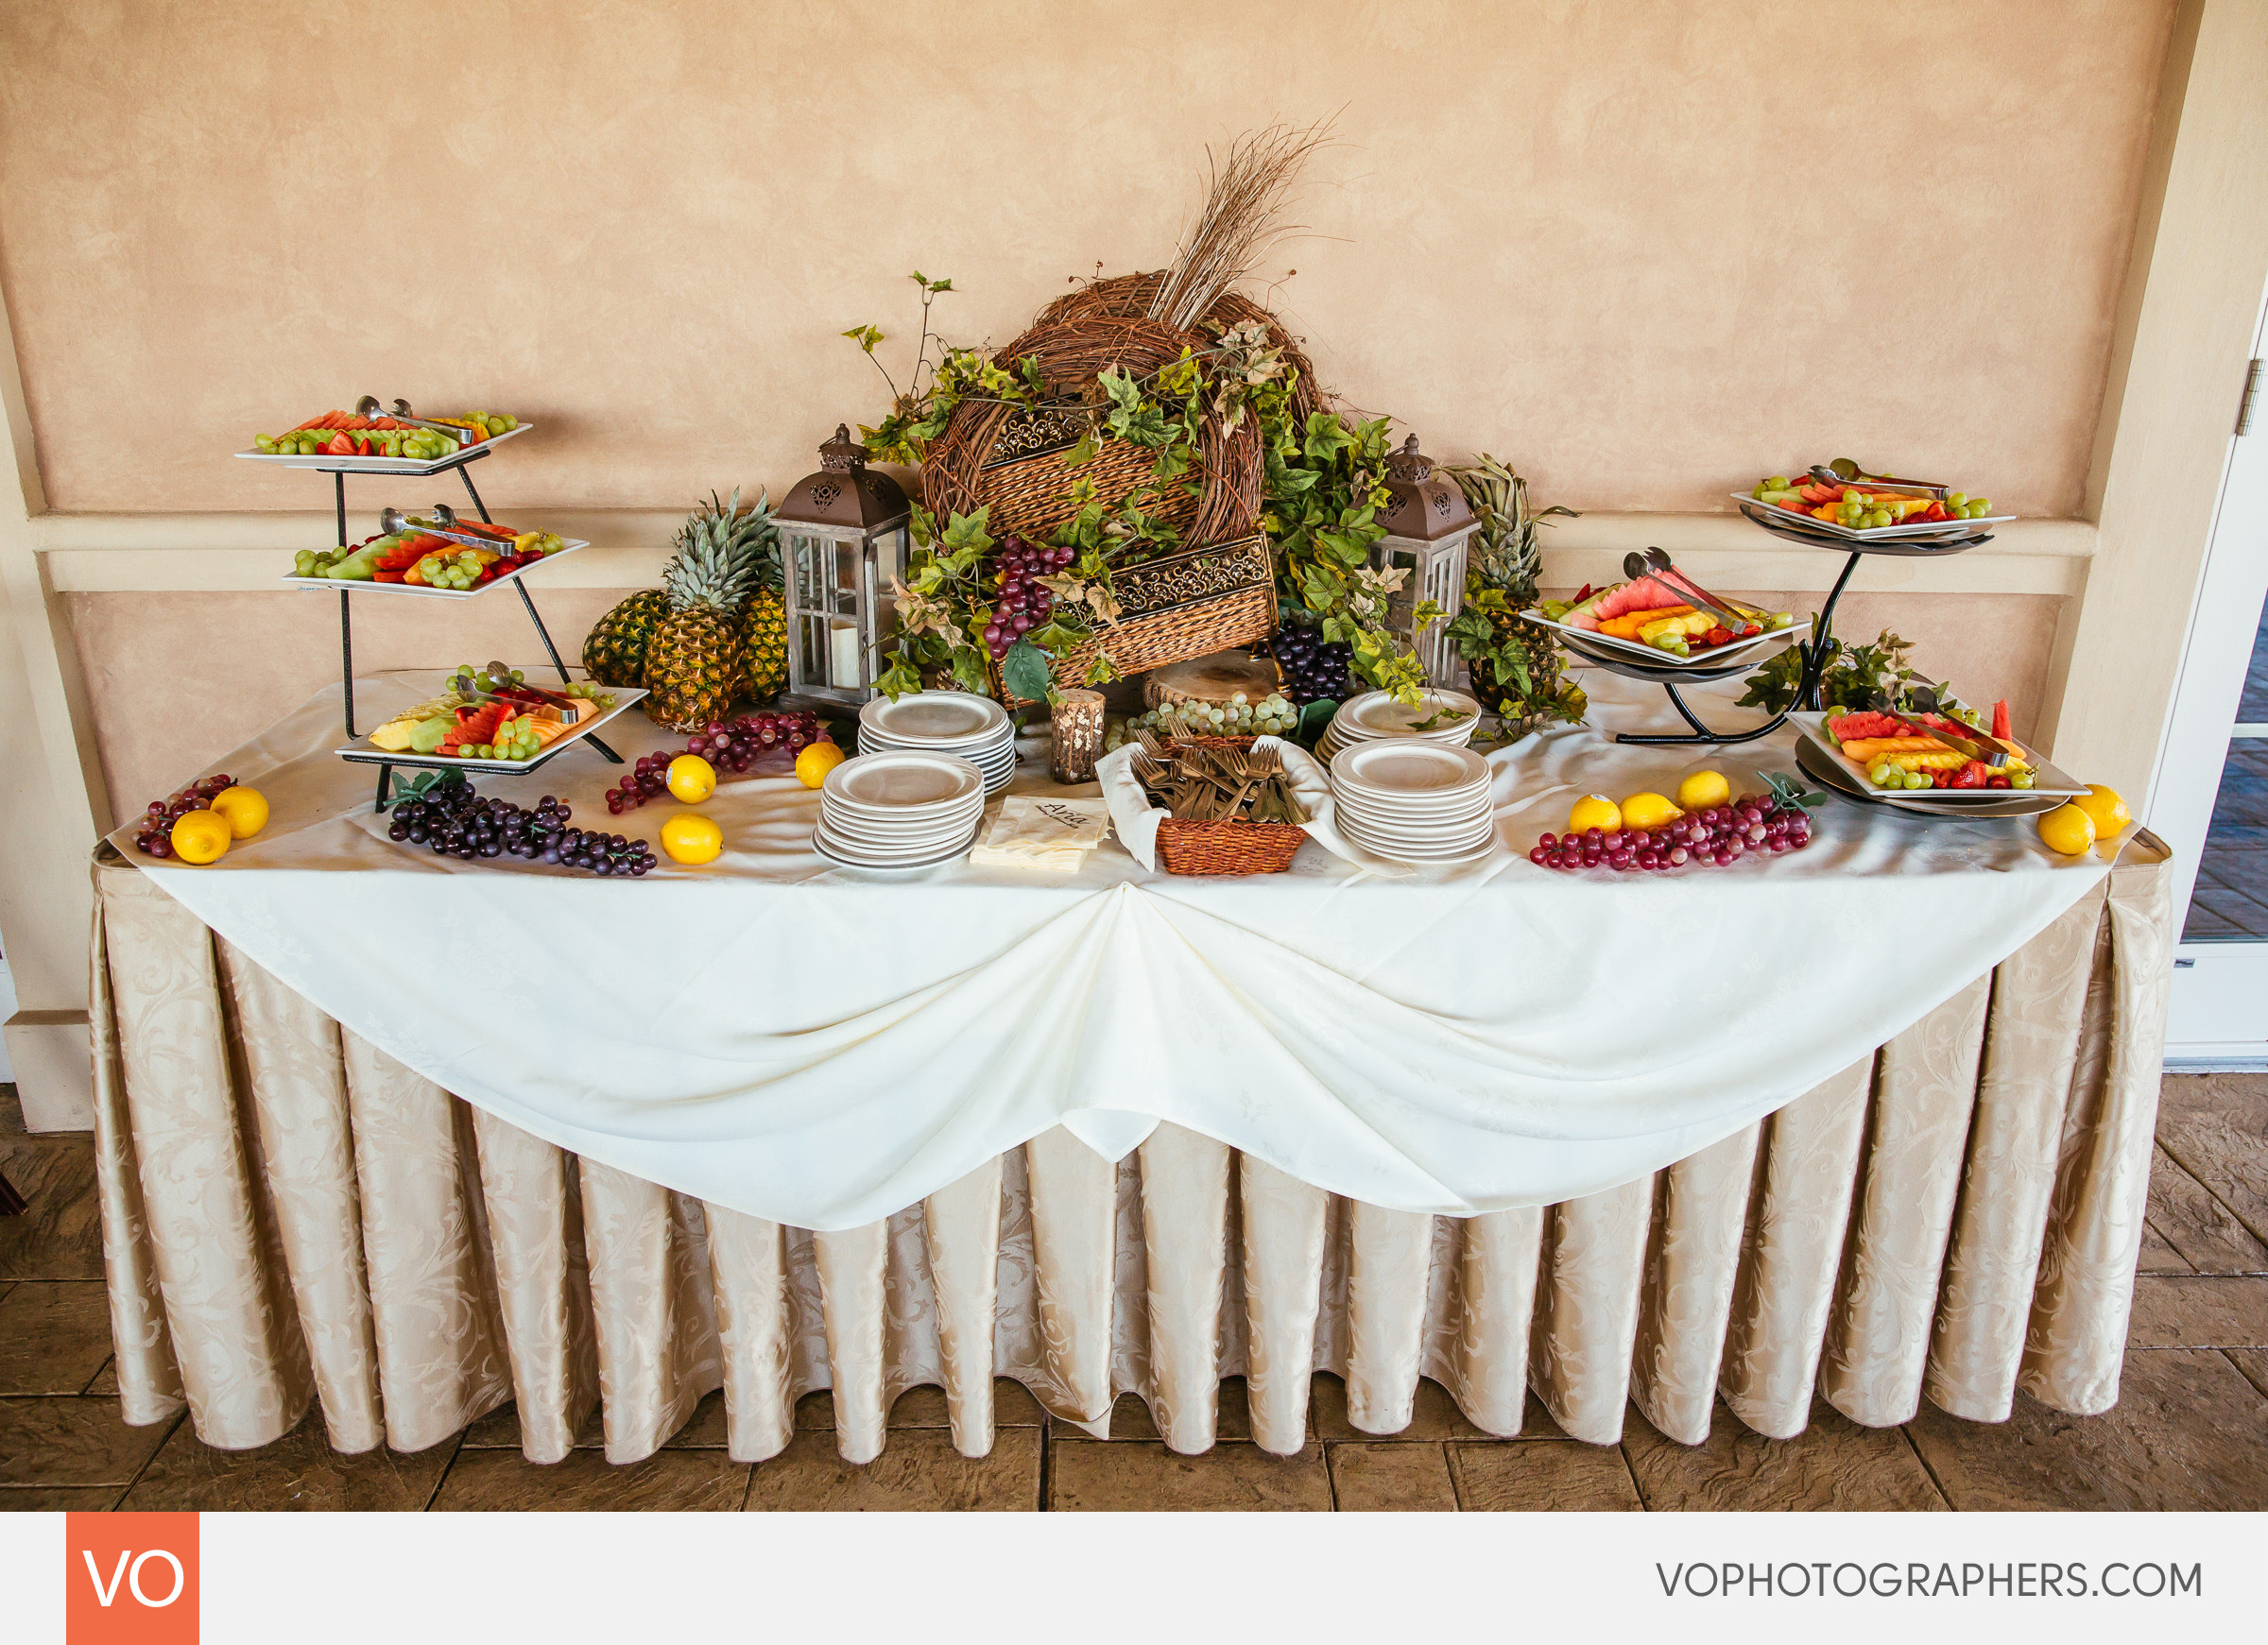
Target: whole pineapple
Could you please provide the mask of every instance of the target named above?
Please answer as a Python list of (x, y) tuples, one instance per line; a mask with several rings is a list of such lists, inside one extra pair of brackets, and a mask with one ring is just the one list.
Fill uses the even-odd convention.
[(762, 494), (742, 519), (735, 537), (750, 577), (751, 592), (742, 612), (740, 629), (745, 650), (747, 695), (755, 700), (768, 700), (786, 685), (788, 673), (782, 546), (769, 498)]
[(1476, 464), (1450, 470), (1479, 522), (1468, 568), (1468, 602), (1486, 615), (1495, 657), (1470, 663), (1473, 692), (1514, 735), (1556, 718), (1580, 723), (1588, 704), (1580, 689), (1561, 680), (1562, 653), (1549, 630), (1516, 614), (1536, 606), (1541, 573), (1539, 526), (1552, 516), (1576, 517), (1577, 512), (1560, 505), (1533, 512), (1527, 501), (1527, 481), (1493, 456), (1484, 453)]
[(652, 628), (644, 659), (645, 712), (657, 723), (675, 731), (696, 731), (723, 717), (745, 684), (746, 650), (740, 632), (741, 608), (752, 585), (753, 569), (741, 536), (738, 491), (729, 505), (712, 501), (690, 518), (678, 534), (675, 556), (664, 571), (662, 590), (667, 609)]
[(582, 652), (582, 663), (594, 681), (606, 686), (644, 686), (645, 657), (653, 626), (666, 612), (666, 602), (661, 589), (641, 591), (614, 606), (595, 624), (587, 636)]

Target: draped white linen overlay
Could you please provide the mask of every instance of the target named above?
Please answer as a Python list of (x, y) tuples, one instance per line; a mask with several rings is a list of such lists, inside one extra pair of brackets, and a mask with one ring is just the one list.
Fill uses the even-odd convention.
[[(1673, 791), (1682, 773), (1711, 764), (1742, 788), (1794, 765), (1788, 739), (1706, 752), (1620, 747), (1601, 730), (1670, 723), (1652, 689), (1594, 676), (1592, 728), (1538, 735), (1493, 755), (1501, 856), (1386, 882), (1309, 844), (1288, 874), (1217, 881), (1154, 874), (1109, 844), (1075, 877), (955, 865), (888, 879), (832, 867), (808, 848), (818, 796), (777, 773), (728, 781), (707, 806), (729, 844), (716, 864), (610, 882), (502, 859), (461, 865), (387, 839), (362, 768), (337, 762), (339, 694), (331, 689), (216, 766), (269, 794), (271, 827), (208, 868), (127, 856), (240, 951), (358, 1037), (472, 1105), (582, 1157), (745, 1214), (819, 1232), (862, 1227), (923, 1200), (1057, 1124), (1117, 1159), (1166, 1120), (1315, 1187), (1384, 1209), (1466, 1216), (1579, 1199), (1687, 1158), (1822, 1084), (1975, 982), (2102, 882), (2107, 863), (2047, 854), (2028, 820), (1933, 823), (1831, 798), (1805, 852), (1679, 875), (1563, 874), (1528, 865), (1523, 852), (1584, 792)], [(528, 804), (545, 791), (572, 800), (579, 825), (653, 835), (674, 801), (610, 820), (599, 797), (617, 770), (578, 750), (531, 777), (478, 784)], [(429, 688), (430, 673), (358, 680), (357, 715), (370, 722)], [(674, 743), (634, 714), (608, 731), (626, 756)], [(1052, 787), (1027, 763), (1016, 791)], [(1738, 723), (1725, 691), (1705, 711)]]

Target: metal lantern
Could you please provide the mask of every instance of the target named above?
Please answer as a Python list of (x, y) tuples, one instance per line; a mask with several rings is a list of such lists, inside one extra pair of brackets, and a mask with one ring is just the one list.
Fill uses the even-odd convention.
[[(1466, 581), (1469, 542), (1478, 524), (1458, 485), (1434, 476), (1432, 461), (1420, 453), (1415, 433), (1388, 460), (1386, 485), (1392, 498), (1379, 521), (1389, 534), (1373, 547), (1373, 569), (1405, 568), (1409, 574), (1389, 604), (1388, 621), (1396, 633), (1412, 645), (1431, 684), (1453, 686), (1460, 659), (1445, 629), (1461, 609)], [(1429, 600), (1439, 607), (1442, 616), (1418, 634), (1414, 617), (1419, 605)]]
[(883, 648), (898, 628), (892, 587), (905, 574), (911, 508), (903, 489), (888, 475), (867, 471), (865, 447), (842, 424), (819, 450), (822, 470), (797, 484), (777, 511), (783, 565), (790, 694), (856, 706), (872, 698)]

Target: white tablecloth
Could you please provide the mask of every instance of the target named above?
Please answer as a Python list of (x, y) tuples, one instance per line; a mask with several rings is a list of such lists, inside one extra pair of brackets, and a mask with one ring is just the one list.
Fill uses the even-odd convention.
[[(1585, 792), (1666, 791), (1705, 763), (1749, 788), (1761, 769), (1794, 770), (1790, 740), (1705, 752), (1619, 747), (1602, 730), (1673, 726), (1658, 692), (1593, 675), (1591, 728), (1538, 735), (1492, 756), (1502, 854), (1477, 865), (1382, 882), (1309, 845), (1289, 874), (1218, 881), (1153, 874), (1109, 845), (1075, 878), (957, 865), (889, 880), (833, 868), (807, 847), (818, 797), (780, 773), (729, 781), (703, 809), (723, 826), (729, 849), (715, 864), (616, 882), (498, 858), (465, 865), (388, 841), (369, 804), (371, 772), (338, 761), (338, 692), (329, 690), (216, 767), (269, 794), (271, 826), (208, 868), (129, 857), (231, 943), (353, 1032), (466, 1101), (584, 1157), (762, 1218), (819, 1230), (856, 1228), (917, 1202), (1057, 1123), (1115, 1159), (1164, 1120), (1232, 1145), (1300, 1180), (1378, 1207), (1461, 1215), (1565, 1201), (1637, 1178), (1730, 1135), (1837, 1073), (1994, 967), (2099, 882), (2108, 863), (2046, 853), (2028, 820), (1933, 823), (1838, 799), (1827, 801), (1807, 851), (1682, 874), (1558, 873), (1529, 865), (1523, 853)], [(618, 770), (578, 750), (530, 778), (481, 781), (483, 793), (570, 798), (580, 826), (610, 822), (600, 797)], [(368, 722), (430, 689), (429, 673), (359, 679), (357, 711)], [(605, 732), (626, 756), (676, 744), (634, 712)], [(609, 826), (652, 838), (675, 803), (664, 799)], [(1019, 790), (1047, 789), (1045, 770), (1026, 764)]]

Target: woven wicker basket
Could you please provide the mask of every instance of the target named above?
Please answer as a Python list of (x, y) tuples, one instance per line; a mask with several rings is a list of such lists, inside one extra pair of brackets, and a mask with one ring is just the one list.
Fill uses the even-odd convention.
[[(1276, 627), (1277, 604), (1271, 557), (1264, 538), (1256, 535), (1236, 542), (1180, 551), (1113, 574), (1112, 587), (1122, 613), (1117, 621), (1101, 625), (1086, 614), (1094, 636), (1056, 660), (1051, 671), (1057, 685), (1081, 685), (1097, 656), (1107, 653), (1118, 675), (1125, 677), (1224, 649), (1263, 641)], [(994, 664), (992, 675), (995, 694), (1011, 707), (1022, 701), (1007, 694)]]
[[(1160, 822), (1157, 837), (1158, 855), (1169, 873), (1183, 875), (1240, 875), (1286, 871), (1307, 835), (1300, 824), (1262, 823), (1237, 819), (1195, 821), (1169, 817)], [(1174, 740), (1168, 747), (1181, 744), (1244, 750), (1254, 745), (1254, 737), (1202, 737)]]

